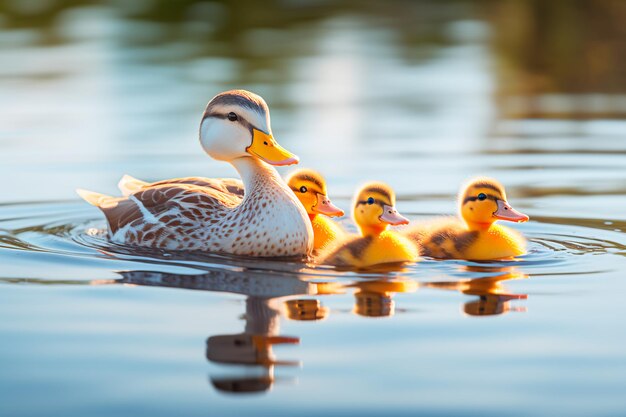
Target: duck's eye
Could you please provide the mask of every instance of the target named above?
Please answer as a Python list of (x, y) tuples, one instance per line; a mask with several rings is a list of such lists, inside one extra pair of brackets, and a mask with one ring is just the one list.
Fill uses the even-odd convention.
[(483, 201), (487, 198), (486, 194), (482, 193), (480, 193), (477, 197), (479, 201)]
[(301, 193), (306, 193), (308, 189), (307, 188), (306, 186), (301, 186), (299, 190), (300, 190)]
[(238, 120), (238, 115), (233, 112), (229, 112), (227, 116), (228, 120), (232, 121), (233, 122)]
[(375, 201), (373, 197), (369, 197), (367, 200), (367, 204), (370, 205), (374, 204)]

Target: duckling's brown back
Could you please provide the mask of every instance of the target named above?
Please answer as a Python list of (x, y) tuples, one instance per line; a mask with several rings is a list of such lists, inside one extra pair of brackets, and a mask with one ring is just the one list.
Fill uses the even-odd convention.
[(434, 223), (418, 225), (405, 233), (405, 236), (417, 244), (420, 250), (420, 255), (436, 258), (462, 258), (465, 250), (476, 241), (479, 235), (477, 231), (468, 231), (456, 218), (446, 218)]

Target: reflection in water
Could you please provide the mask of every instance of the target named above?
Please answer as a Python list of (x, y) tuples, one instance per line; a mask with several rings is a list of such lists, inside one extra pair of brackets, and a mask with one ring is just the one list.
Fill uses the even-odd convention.
[(368, 317), (389, 317), (395, 314), (395, 304), (392, 298), (395, 293), (415, 292), (418, 287), (417, 281), (406, 279), (378, 279), (358, 281), (347, 284), (335, 282), (307, 282), (303, 277), (293, 276), (278, 277), (260, 273), (219, 270), (200, 275), (176, 274), (146, 271), (121, 271), (122, 279), (94, 282), (94, 284), (128, 284), (148, 286), (170, 287), (241, 294), (246, 296), (244, 321), (244, 330), (238, 333), (214, 335), (208, 337), (206, 345), (206, 357), (210, 362), (227, 365), (246, 365), (245, 373), (241, 375), (241, 367), (231, 367), (219, 375), (211, 375), (210, 379), (213, 386), (221, 392), (240, 393), (264, 392), (270, 389), (276, 381), (275, 370), (277, 366), (299, 366), (299, 361), (277, 359), (272, 347), (279, 344), (291, 345), (300, 343), (299, 337), (280, 335), (280, 324), (281, 316), (300, 321), (312, 321), (328, 318), (330, 310), (317, 299), (300, 297), (338, 294), (342, 294), (349, 289), (355, 289), (354, 314)]
[(334, 291), (334, 286), (330, 283), (312, 283), (295, 276), (278, 277), (260, 273), (225, 271), (214, 271), (199, 275), (173, 274), (144, 271), (121, 272), (124, 278), (113, 282), (140, 285), (171, 287), (242, 294), (246, 296), (245, 327), (243, 332), (233, 334), (213, 335), (208, 338), (206, 346), (206, 356), (209, 361), (220, 364), (243, 365), (249, 367), (243, 376), (238, 374), (239, 368), (230, 369), (227, 375), (211, 376), (211, 384), (220, 391), (236, 393), (246, 393), (268, 391), (275, 382), (274, 370), (276, 366), (290, 366), (299, 365), (297, 361), (278, 360), (273, 351), (273, 346), (279, 344), (298, 344), (301, 339), (297, 337), (280, 335), (280, 318), (287, 311), (287, 317), (298, 320), (316, 320), (328, 316), (328, 309), (321, 306), (319, 300), (283, 300), (284, 297), (299, 295), (316, 295)]
[(425, 284), (432, 288), (455, 290), (467, 295), (478, 296), (478, 298), (465, 303), (463, 309), (466, 314), (474, 316), (498, 315), (511, 311), (522, 312), (526, 311), (525, 307), (511, 307), (508, 303), (512, 300), (528, 299), (526, 294), (510, 294), (501, 283), (503, 281), (530, 278), (527, 274), (522, 273), (518, 271), (513, 267), (498, 267), (500, 268), (477, 266), (462, 266), (461, 269), (467, 273), (481, 273), (490, 275), (477, 278), (465, 279), (454, 282), (434, 282)]
[[(0, 0), (0, 14), (7, 29), (37, 29), (39, 36), (32, 36), (33, 43), (55, 45), (78, 39), (114, 34), (123, 48), (146, 51), (136, 58), (159, 64), (200, 58), (188, 72), (200, 82), (223, 82), (237, 85), (250, 83), (263, 84), (277, 90), (294, 83), (294, 71), (289, 66), (289, 58), (307, 57), (316, 47), (315, 40), (321, 37), (334, 17), (345, 16), (364, 20), (368, 25), (393, 31), (396, 46), (402, 49), (402, 60), (409, 64), (435, 55), (436, 47), (462, 40), (467, 42), (487, 40), (496, 64), (496, 100), (503, 117), (623, 117), (626, 111), (624, 100), (626, 89), (623, 78), (626, 45), (623, 25), (626, 9), (619, 1), (601, 0), (582, 2), (532, 0), (503, 0), (496, 3), (478, 0), (452, 0), (443, 7), (436, 2), (413, 2), (401, 0), (386, 2), (316, 2), (314, 7), (297, 2), (270, 2), (211, 0), (186, 0), (174, 2), (113, 2), (103, 1), (83, 2), (100, 6), (78, 10), (75, 15), (67, 12), (80, 8), (81, 2), (62, 0), (47, 2)], [(73, 25), (70, 17), (101, 23), (90, 30)], [(114, 18), (123, 25), (123, 30), (112, 31), (106, 27)], [(473, 19), (471, 23), (452, 25), (460, 16)], [(60, 69), (39, 75), (49, 78), (58, 77)], [(26, 73), (40, 74), (32, 67)], [(278, 96), (287, 97), (290, 92), (284, 91)]]
[(316, 299), (297, 299), (293, 300), (289, 300), (285, 301), (286, 313), (288, 319), (300, 321), (310, 321), (321, 320), (327, 318), (330, 312), (329, 308), (322, 305), (320, 301)]
[(354, 294), (355, 298), (354, 313), (362, 316), (371, 317), (386, 317), (393, 316), (395, 312), (395, 303), (392, 297), (396, 293), (415, 292), (419, 286), (414, 280), (406, 280), (374, 280), (362, 281), (351, 284), (349, 287), (357, 288)]
[(600, 0), (579, 2), (532, 0), (523, 1), (503, 0), (491, 9), (489, 21), (499, 35), (492, 38), (494, 53), (498, 58), (498, 89), (497, 94), (498, 108), (504, 118), (563, 118), (567, 119), (612, 118), (623, 118), (626, 113), (626, 86), (624, 82), (626, 40), (623, 21), (626, 17), (626, 8), (622, 2)]
[(280, 312), (280, 306), (275, 298), (249, 296), (246, 302), (246, 312), (245, 316), (246, 324), (244, 332), (230, 335), (218, 335), (209, 337), (207, 341), (206, 356), (209, 361), (219, 363), (249, 365), (258, 365), (257, 371), (254, 376), (227, 376), (211, 377), (211, 381), (218, 390), (236, 393), (243, 393), (265, 391), (269, 389), (275, 381), (273, 368), (277, 365), (298, 365), (298, 362), (284, 361), (278, 361), (273, 353), (272, 346), (278, 344), (299, 344), (299, 337), (279, 336)]

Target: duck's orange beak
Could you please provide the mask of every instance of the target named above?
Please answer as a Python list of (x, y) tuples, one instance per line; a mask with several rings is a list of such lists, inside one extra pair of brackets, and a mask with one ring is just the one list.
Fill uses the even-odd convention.
[(342, 216), (344, 215), (344, 211), (333, 204), (331, 201), (326, 195), (318, 193), (317, 196), (317, 200), (316, 204), (311, 209), (317, 213), (325, 215), (331, 217)]
[(256, 129), (253, 129), (253, 136), (251, 144), (245, 149), (248, 153), (260, 159), (269, 164), (279, 166), (296, 164), (299, 162), (299, 158), (279, 145), (273, 137), (273, 136)]
[(401, 225), (405, 225), (409, 224), (409, 220), (405, 217), (400, 214), (394, 206), (383, 205), (383, 214), (378, 218), (383, 222), (394, 226)]
[(498, 219), (505, 220), (515, 222), (525, 222), (529, 220), (529, 216), (518, 211), (509, 205), (506, 201), (502, 200), (497, 200), (497, 210), (492, 215)]

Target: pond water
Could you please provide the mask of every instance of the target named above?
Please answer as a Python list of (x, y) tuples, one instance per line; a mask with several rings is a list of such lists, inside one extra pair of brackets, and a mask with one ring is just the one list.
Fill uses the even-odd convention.
[[(319, 415), (528, 415), (617, 416), (626, 414), (626, 359), (623, 302), (626, 291), (626, 92), (623, 75), (623, 6), (599, 1), (591, 11), (579, 3), (531, 1), (475, 2), (406, 2), (329, 5), (324, 2), (277, 2), (271, 4), (184, 1), (175, 7), (166, 2), (0, 2), (0, 206), (0, 415), (12, 416)], [(237, 86), (262, 94), (271, 107), (274, 133), (280, 143), (300, 156), (303, 166), (318, 169), (326, 176), (334, 203), (348, 210), (354, 189), (367, 180), (383, 180), (395, 187), (399, 210), (413, 220), (454, 213), (459, 183), (476, 174), (495, 176), (506, 186), (511, 204), (532, 217), (529, 223), (512, 226), (529, 237), (529, 254), (511, 262), (424, 261), (401, 270), (354, 273), (296, 263), (131, 250), (107, 243), (103, 216), (73, 193), (79, 187), (115, 194), (117, 180), (125, 173), (148, 180), (195, 175), (212, 177), (235, 176), (233, 168), (203, 155), (196, 136), (203, 105), (216, 93)], [(537, 32), (554, 41), (535, 48)], [(354, 231), (349, 217), (340, 221)], [(575, 37), (579, 26), (591, 28)]]

